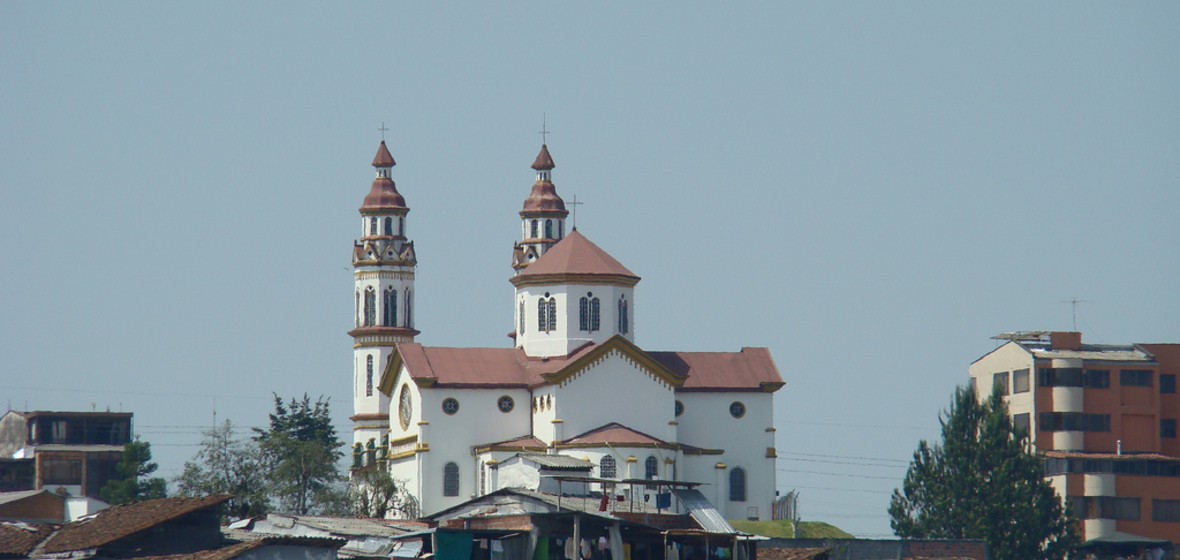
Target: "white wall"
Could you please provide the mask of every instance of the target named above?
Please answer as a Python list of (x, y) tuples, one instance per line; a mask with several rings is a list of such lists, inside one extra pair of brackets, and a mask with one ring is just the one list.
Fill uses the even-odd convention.
[[(634, 319), (635, 315), (634, 288), (625, 286), (589, 285), (525, 286), (517, 289), (514, 304), (515, 328), (519, 329), (519, 302), (523, 296), (525, 303), (525, 331), (517, 334), (516, 345), (523, 348), (528, 356), (539, 357), (564, 356), (588, 342), (600, 343), (618, 333), (618, 300), (624, 295), (629, 303), (628, 322), (628, 332), (622, 335), (629, 340), (634, 341)], [(580, 298), (585, 297), (589, 293), (600, 300), (600, 330), (589, 332), (580, 330)], [(546, 333), (538, 330), (538, 301), (547, 293), (557, 301), (557, 329)]]
[[(739, 466), (747, 472), (747, 500), (743, 502), (731, 502), (727, 491), (723, 488), (720, 500), (714, 504), (727, 519), (746, 519), (749, 515), (748, 508), (756, 507), (759, 519), (770, 519), (770, 511), (777, 485), (775, 459), (767, 456), (767, 448), (775, 446), (774, 432), (766, 430), (773, 427), (773, 394), (760, 392), (700, 393), (696, 392), (679, 392), (676, 396), (684, 405), (684, 412), (679, 418), (679, 443), (712, 449), (724, 449), (723, 455), (685, 456), (685, 480), (715, 484), (716, 474), (714, 467), (719, 461), (727, 466), (723, 482), (727, 484), (729, 470)], [(745, 414), (740, 418), (732, 417), (729, 406), (735, 401), (744, 404)], [(712, 499), (711, 489), (701, 490)]]
[(611, 422), (616, 422), (660, 439), (665, 438), (668, 431), (667, 424), (673, 415), (675, 398), (671, 387), (650, 375), (645, 369), (633, 363), (618, 351), (611, 351), (599, 362), (590, 366), (584, 371), (568, 379), (558, 387), (554, 397), (554, 407), (557, 417), (564, 421), (564, 440)]

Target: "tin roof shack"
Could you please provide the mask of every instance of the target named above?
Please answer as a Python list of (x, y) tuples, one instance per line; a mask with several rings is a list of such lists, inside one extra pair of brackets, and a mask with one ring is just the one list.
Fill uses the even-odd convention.
[[(489, 559), (502, 552), (506, 558), (539, 558), (547, 560), (581, 555), (588, 558), (604, 558), (609, 550), (610, 557), (661, 560), (672, 550), (680, 558), (704, 560), (711, 558), (751, 558), (753, 543), (749, 538), (733, 529), (691, 483), (651, 480), (615, 480), (578, 477), (578, 483), (587, 481), (604, 485), (606, 492), (580, 495), (565, 495), (521, 489), (504, 488), (435, 514), (426, 519), (438, 523), (431, 547), (438, 560)], [(614, 485), (632, 487), (646, 484), (680, 487), (667, 494), (678, 498), (678, 504), (656, 504), (628, 499), (628, 493), (615, 491)]]
[(401, 520), (394, 522), (375, 519), (367, 519), (309, 516), (294, 516), (269, 514), (262, 518), (243, 520), (233, 524), (225, 532), (227, 537), (241, 539), (254, 539), (272, 535), (329, 538), (340, 539), (342, 544), (338, 551), (339, 558), (387, 558), (403, 544), (396, 537), (425, 528), (425, 524)]
[[(0, 458), (15, 460), (0, 462), (0, 488), (13, 490), (49, 488), (54, 491), (63, 491), (71, 495), (97, 497), (101, 488), (114, 476), (114, 469), (122, 454), (125, 444), (131, 441), (132, 413), (92, 412), (61, 412), (43, 411), (21, 412), (10, 411), (0, 418)], [(32, 466), (32, 480), (29, 479), (29, 460)]]

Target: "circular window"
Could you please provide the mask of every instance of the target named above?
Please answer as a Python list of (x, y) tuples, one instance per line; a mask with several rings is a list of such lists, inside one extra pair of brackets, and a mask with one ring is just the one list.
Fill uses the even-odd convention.
[(445, 413), (449, 415), (453, 415), (457, 413), (459, 409), (459, 402), (454, 398), (447, 398), (442, 401), (442, 409)]
[(403, 430), (407, 430), (409, 426), (412, 415), (412, 404), (410, 391), (408, 385), (403, 385), (399, 398), (399, 407), (398, 412), (399, 422)]
[(729, 410), (730, 414), (735, 418), (742, 418), (746, 411), (744, 404), (740, 402), (736, 401), (730, 405)]
[(675, 416), (677, 417), (681, 416), (684, 412), (684, 406), (682, 402), (676, 399), (675, 404)]
[(509, 396), (505, 395), (500, 397), (497, 402), (497, 406), (501, 412), (507, 413), (512, 411), (514, 407), (514, 400)]

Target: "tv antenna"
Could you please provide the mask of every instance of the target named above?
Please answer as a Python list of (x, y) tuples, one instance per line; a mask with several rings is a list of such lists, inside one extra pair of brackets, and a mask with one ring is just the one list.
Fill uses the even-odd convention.
[(1070, 303), (1072, 308), (1072, 313), (1073, 329), (1076, 333), (1077, 329), (1077, 308), (1079, 303), (1087, 302), (1088, 300), (1081, 299), (1074, 297), (1068, 300), (1062, 300), (1061, 303)]

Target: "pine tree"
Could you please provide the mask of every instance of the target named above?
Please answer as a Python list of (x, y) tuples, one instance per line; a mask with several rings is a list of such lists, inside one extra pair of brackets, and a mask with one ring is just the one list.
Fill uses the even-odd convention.
[(306, 393), (301, 400), (291, 399), (286, 405), (279, 396), (274, 396), (275, 412), (270, 415), (270, 429), (257, 431), (256, 438), (269, 471), (270, 493), (277, 498), (282, 509), (288, 512), (303, 515), (316, 511), (336, 509), (340, 503), (347, 502), (342, 486), (343, 480), (337, 464), (344, 454), (338, 450), (343, 444), (338, 438), (331, 422), (328, 401), (321, 396), (313, 405)]
[(1042, 459), (1029, 452), (1028, 433), (1013, 426), (1000, 392), (995, 390), (986, 402), (980, 404), (972, 387), (956, 389), (949, 409), (941, 415), (942, 442), (932, 448), (924, 439), (919, 443), (901, 489), (894, 490), (889, 509), (892, 527), (897, 537), (910, 538), (982, 539), (987, 542), (991, 558), (996, 560), (1063, 559), (1077, 540), (1073, 520), (1060, 499), (1045, 479)]
[(115, 467), (116, 476), (112, 478), (100, 489), (99, 498), (112, 505), (136, 502), (151, 499), (166, 497), (166, 480), (158, 477), (146, 478), (157, 470), (158, 465), (152, 461), (150, 443), (137, 440), (126, 444), (121, 458)]

